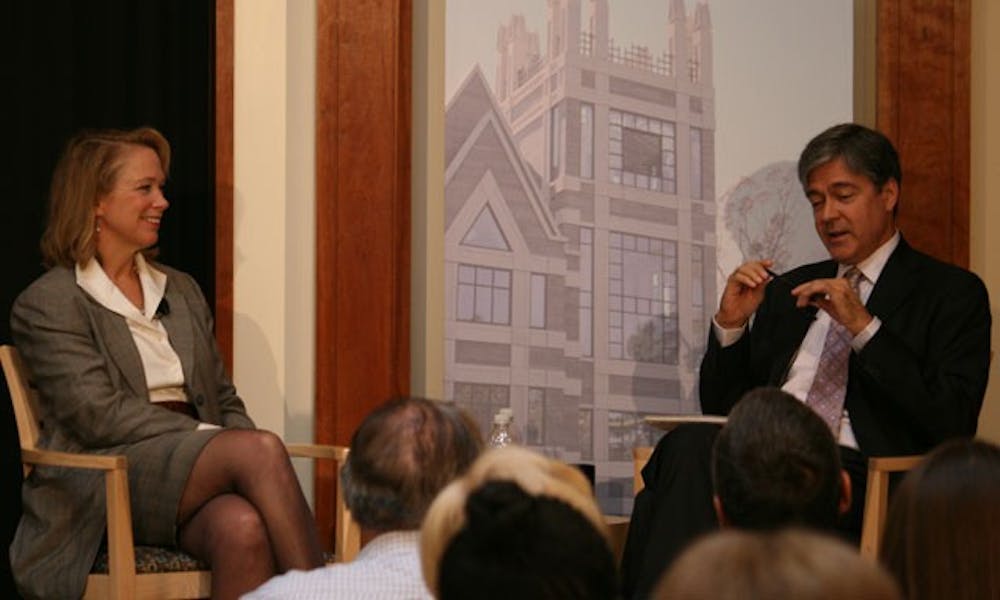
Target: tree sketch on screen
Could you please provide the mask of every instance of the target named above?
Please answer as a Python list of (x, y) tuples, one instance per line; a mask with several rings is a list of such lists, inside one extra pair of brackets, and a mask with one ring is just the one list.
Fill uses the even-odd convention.
[(742, 255), (742, 261), (768, 258), (774, 261), (773, 270), (781, 272), (797, 266), (826, 258), (826, 253), (812, 227), (812, 211), (797, 177), (796, 162), (784, 161), (768, 165), (745, 177), (735, 186), (722, 195), (719, 202), (723, 214), (725, 226), (735, 241)]

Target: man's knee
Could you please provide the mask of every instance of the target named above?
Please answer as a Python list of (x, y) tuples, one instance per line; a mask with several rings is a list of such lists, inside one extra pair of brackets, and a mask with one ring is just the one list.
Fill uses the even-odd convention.
[(644, 483), (647, 488), (654, 490), (660, 485), (669, 483), (680, 473), (695, 471), (700, 473), (710, 469), (712, 447), (721, 428), (716, 424), (693, 423), (678, 426), (661, 438), (642, 472)]

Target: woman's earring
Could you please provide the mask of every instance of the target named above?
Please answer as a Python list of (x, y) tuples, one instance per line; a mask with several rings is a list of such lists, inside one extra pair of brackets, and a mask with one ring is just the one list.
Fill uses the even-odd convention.
[(95, 221), (95, 232), (99, 233), (101, 230), (100, 222), (99, 221)]

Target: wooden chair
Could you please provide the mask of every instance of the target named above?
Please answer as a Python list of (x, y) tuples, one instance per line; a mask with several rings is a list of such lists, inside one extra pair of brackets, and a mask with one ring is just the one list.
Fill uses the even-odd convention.
[[(884, 529), (889, 500), (889, 484), (892, 473), (908, 471), (916, 466), (924, 456), (874, 457), (869, 460), (860, 549), (862, 556), (874, 561), (878, 561), (878, 554)], [(647, 417), (646, 422), (661, 429), (669, 431), (678, 425), (686, 423), (712, 423), (722, 425), (726, 422), (726, 417), (691, 415), (664, 415)], [(652, 447), (633, 447), (634, 493), (638, 494), (644, 487), (641, 472), (653, 451)]]
[(655, 447), (651, 446), (634, 447), (632, 451), (633, 463), (633, 490), (634, 494), (638, 494), (644, 487), (644, 482), (642, 476), (642, 470), (648, 461)]
[[(131, 526), (131, 513), (127, 474), (127, 462), (125, 456), (113, 456), (56, 452), (37, 448), (40, 427), (36, 393), (29, 382), (27, 371), (14, 347), (4, 344), (0, 349), (0, 358), (12, 400), (20, 442), (25, 477), (35, 465), (56, 466), (99, 470), (104, 472), (107, 513), (107, 556), (99, 556), (86, 584), (83, 598), (208, 598), (210, 594), (210, 572), (205, 564), (180, 551), (157, 547), (135, 546)], [(338, 487), (336, 502), (336, 534), (334, 560), (345, 562), (354, 559), (360, 548), (360, 528), (351, 517)], [(335, 460), (340, 472), (349, 450), (344, 447), (306, 444), (288, 444), (290, 456)]]
[(892, 473), (908, 471), (919, 464), (923, 456), (874, 457), (869, 459), (860, 549), (861, 555), (873, 562), (877, 562), (884, 529), (889, 500), (890, 477)]

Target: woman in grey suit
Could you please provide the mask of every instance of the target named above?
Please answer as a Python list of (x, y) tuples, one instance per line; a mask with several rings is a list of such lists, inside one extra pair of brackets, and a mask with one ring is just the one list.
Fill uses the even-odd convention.
[[(12, 334), (38, 389), (43, 421), (40, 444), (52, 450), (126, 455), (136, 543), (177, 546), (211, 565), (213, 598), (231, 598), (255, 587), (279, 571), (320, 567), (322, 557), (315, 526), (281, 440), (269, 432), (256, 430), (224, 369), (214, 341), (211, 313), (192, 277), (151, 261), (150, 249), (157, 243), (160, 221), (169, 204), (162, 191), (171, 153), (164, 136), (151, 128), (85, 132), (70, 140), (53, 174), (48, 223), (42, 241), (43, 256), (50, 269), (18, 297), (12, 311)], [(79, 598), (105, 531), (102, 479), (100, 473), (38, 466), (23, 485), (24, 513), (11, 548), (12, 566), (20, 591), (28, 598)]]

